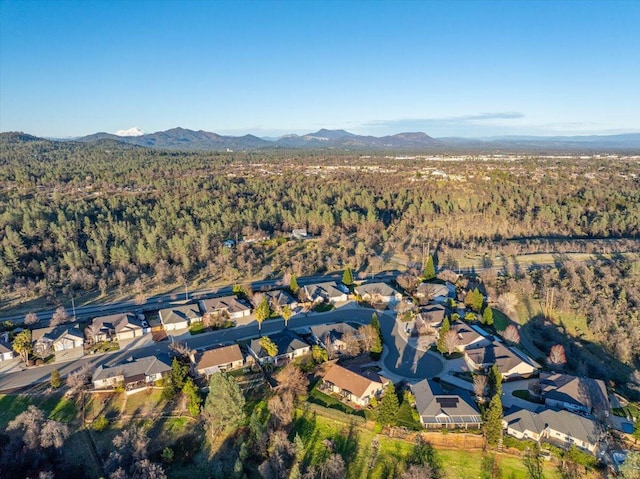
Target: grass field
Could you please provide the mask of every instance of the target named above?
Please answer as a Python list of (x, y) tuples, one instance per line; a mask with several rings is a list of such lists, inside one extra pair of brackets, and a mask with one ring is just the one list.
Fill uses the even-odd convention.
[(496, 331), (500, 332), (504, 331), (511, 322), (507, 315), (506, 315), (501, 311), (494, 308), (492, 309), (493, 313), (494, 327)]
[(49, 418), (62, 422), (68, 422), (75, 418), (77, 414), (77, 408), (75, 402), (71, 400), (63, 398), (61, 393), (53, 393), (44, 397), (40, 396), (12, 395), (4, 395), (0, 396), (0, 429), (6, 428), (7, 424), (18, 415), (27, 409), (29, 405), (33, 404), (42, 409)]

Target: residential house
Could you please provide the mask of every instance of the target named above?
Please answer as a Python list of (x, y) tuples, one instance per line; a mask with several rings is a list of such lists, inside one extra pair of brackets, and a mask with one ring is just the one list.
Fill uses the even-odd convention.
[(128, 312), (94, 318), (91, 325), (87, 328), (86, 333), (94, 342), (111, 340), (115, 337), (118, 341), (130, 339), (143, 336), (150, 331), (149, 325), (144, 319), (140, 319), (135, 313)]
[(382, 282), (378, 282), (374, 283), (368, 283), (357, 286), (354, 289), (355, 294), (361, 296), (364, 301), (375, 303), (389, 303), (393, 304), (402, 300), (402, 294), (387, 284)]
[(83, 353), (84, 338), (78, 324), (64, 324), (59, 326), (35, 329), (32, 332), (33, 350), (35, 355), (47, 355), (51, 352), (55, 353), (56, 357), (69, 356), (67, 355), (82, 356)]
[(14, 358), (14, 352), (11, 347), (8, 343), (0, 340), (0, 362), (12, 359)]
[(232, 344), (202, 351), (195, 351), (190, 354), (190, 358), (196, 373), (201, 376), (209, 376), (214, 373), (228, 371), (244, 367), (245, 363), (244, 356), (240, 348), (237, 344)]
[(479, 370), (486, 370), (496, 364), (504, 379), (507, 380), (530, 377), (536, 373), (541, 366), (523, 353), (515, 349), (509, 348), (500, 342), (494, 341), (490, 345), (465, 350), (465, 361), (470, 370), (474, 371)]
[(440, 327), (444, 318), (446, 314), (446, 309), (443, 305), (439, 304), (435, 304), (420, 308), (420, 312), (416, 315), (416, 319), (419, 317), (424, 323), (433, 328)]
[(531, 439), (538, 442), (545, 441), (566, 448), (574, 446), (595, 455), (599, 445), (605, 434), (604, 430), (597, 422), (583, 416), (574, 414), (564, 410), (555, 410), (547, 408), (536, 413), (525, 410), (517, 410), (506, 415), (503, 419), (503, 426), (508, 434), (521, 439)]
[(189, 304), (160, 310), (159, 313), (160, 320), (165, 330), (170, 331), (189, 328), (193, 323), (202, 322), (202, 316), (199, 308), (197, 304)]
[(379, 398), (389, 380), (380, 376), (374, 372), (370, 371), (357, 372), (343, 367), (335, 363), (323, 377), (323, 383), (330, 391), (340, 395), (349, 401), (361, 406), (367, 406), (373, 397)]
[(337, 323), (335, 324), (324, 324), (310, 327), (313, 340), (318, 344), (326, 348), (329, 353), (341, 353), (346, 349), (345, 335), (352, 335), (359, 338), (359, 333), (356, 328), (346, 323)]
[(303, 289), (305, 296), (308, 300), (314, 303), (328, 302), (333, 303), (344, 302), (348, 300), (348, 296), (346, 292), (340, 289), (336, 282), (325, 282), (324, 283), (320, 283), (304, 286)]
[(473, 326), (459, 321), (456, 321), (451, 324), (450, 329), (456, 331), (458, 338), (458, 348), (460, 351), (489, 346), (492, 342), (490, 338), (479, 333)]
[(250, 342), (249, 349), (250, 353), (262, 364), (266, 362), (272, 362), (276, 364), (280, 361), (287, 359), (292, 360), (310, 352), (311, 346), (305, 342), (296, 334), (289, 330), (284, 330), (278, 333), (267, 336), (277, 346), (277, 355), (271, 356), (263, 349), (259, 338), (254, 339)]
[(250, 315), (251, 313), (251, 308), (235, 296), (226, 296), (213, 298), (200, 301), (200, 307), (203, 314), (215, 314), (224, 315), (233, 320), (237, 320)]
[(437, 304), (443, 304), (450, 298), (454, 298), (456, 293), (456, 289), (454, 285), (448, 282), (442, 283), (424, 282), (419, 284), (415, 295), (419, 298), (423, 298)]
[(284, 306), (288, 306), (293, 312), (298, 306), (298, 301), (285, 291), (281, 290), (272, 290), (264, 293), (268, 300), (271, 307), (274, 311), (280, 311)]
[(293, 229), (291, 234), (292, 238), (297, 239), (301, 239), (306, 238), (308, 237), (308, 233), (306, 229), (302, 228), (298, 229)]
[(103, 389), (116, 387), (123, 384), (127, 393), (133, 393), (145, 388), (150, 384), (160, 379), (171, 370), (171, 364), (168, 358), (164, 355), (159, 357), (153, 356), (148, 356), (135, 359), (132, 357), (124, 362), (112, 365), (104, 365), (98, 366), (93, 375), (92, 381), (96, 389)]
[(466, 391), (460, 390), (447, 391), (438, 383), (432, 380), (425, 379), (410, 386), (414, 395), (416, 407), (422, 424), (426, 429), (443, 428), (451, 429), (456, 428), (480, 428), (482, 423), (482, 417), (475, 403)]
[(610, 408), (606, 386), (602, 380), (573, 376), (564, 374), (541, 372), (539, 380), (539, 394), (547, 406), (558, 409), (565, 409), (572, 412), (588, 414), (599, 413), (608, 416)]

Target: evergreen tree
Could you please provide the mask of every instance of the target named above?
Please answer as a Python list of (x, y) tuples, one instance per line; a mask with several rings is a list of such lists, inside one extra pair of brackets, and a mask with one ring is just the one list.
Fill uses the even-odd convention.
[(499, 442), (502, 436), (502, 424), (503, 412), (501, 398), (499, 394), (495, 394), (492, 398), (488, 408), (485, 413), (484, 424), (485, 436), (487, 441), (490, 446), (496, 446)]
[(200, 413), (200, 406), (202, 402), (198, 389), (191, 378), (188, 378), (185, 382), (182, 391), (185, 395), (187, 399), (187, 407), (191, 415), (195, 417)]
[(263, 321), (269, 317), (271, 313), (269, 304), (268, 300), (266, 296), (264, 296), (255, 311), (254, 315), (259, 326), (259, 330), (261, 330), (261, 325)]
[(428, 258), (424, 268), (423, 275), (423, 279), (426, 281), (432, 280), (432, 279), (436, 278), (436, 273), (435, 266), (433, 258), (434, 257), (430, 255)]
[(450, 323), (448, 317), (445, 317), (442, 322), (439, 332), (437, 343), (437, 348), (440, 353), (444, 354), (448, 351), (446, 337), (447, 333), (450, 329)]
[(376, 335), (374, 341), (371, 346), (370, 354), (373, 359), (379, 359), (382, 353), (383, 349), (382, 334), (381, 335), (380, 323), (377, 314), (373, 312), (372, 318), (371, 325), (375, 331)]
[(344, 272), (343, 274), (342, 283), (347, 286), (349, 286), (353, 285), (353, 276), (350, 267), (347, 267)]
[(385, 390), (378, 413), (377, 422), (384, 426), (392, 423), (399, 410), (399, 402), (396, 394), (395, 385), (390, 381)]
[(54, 369), (51, 374), (50, 383), (51, 387), (55, 389), (59, 388), (62, 384), (61, 376), (59, 371), (58, 369)]
[(493, 318), (493, 311), (491, 307), (487, 306), (484, 310), (482, 317), (483, 318), (482, 323), (488, 326), (492, 326), (494, 321)]
[(260, 338), (260, 342), (259, 340), (261, 346), (269, 356), (274, 357), (278, 355), (278, 350), (277, 345), (267, 336)]
[(246, 415), (244, 409), (245, 403), (245, 399), (239, 386), (234, 378), (225, 373), (216, 373), (211, 376), (209, 383), (209, 392), (206, 398), (202, 412), (212, 437), (215, 438), (221, 431), (238, 427), (245, 419)]
[(481, 292), (476, 288), (473, 290), (469, 290), (465, 296), (464, 303), (465, 305), (474, 311), (477, 312), (481, 311), (482, 307), (484, 303), (484, 298)]
[(299, 287), (295, 274), (291, 274), (290, 282), (289, 287), (291, 293), (296, 294), (300, 288)]
[(498, 394), (500, 397), (502, 394), (502, 382), (503, 378), (498, 366), (495, 363), (490, 369), (488, 374), (489, 378), (489, 386), (493, 394)]
[(284, 305), (282, 308), (281, 315), (283, 318), (285, 323), (285, 327), (288, 326), (288, 323), (293, 314), (293, 310), (292, 312), (290, 305)]

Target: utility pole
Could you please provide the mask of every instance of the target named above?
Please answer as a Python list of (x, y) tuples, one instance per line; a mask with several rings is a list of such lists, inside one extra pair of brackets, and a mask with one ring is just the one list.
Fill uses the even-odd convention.
[(76, 315), (75, 305), (74, 296), (72, 296), (72, 306), (74, 322), (77, 320)]
[(185, 301), (189, 300), (188, 299), (188, 288), (186, 280), (185, 282)]

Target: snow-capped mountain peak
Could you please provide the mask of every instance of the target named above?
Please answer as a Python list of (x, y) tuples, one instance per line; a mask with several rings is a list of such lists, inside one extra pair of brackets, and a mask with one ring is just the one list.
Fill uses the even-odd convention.
[(114, 133), (115, 135), (123, 137), (134, 137), (141, 136), (145, 134), (145, 132), (138, 127), (136, 126), (125, 130), (119, 130)]

